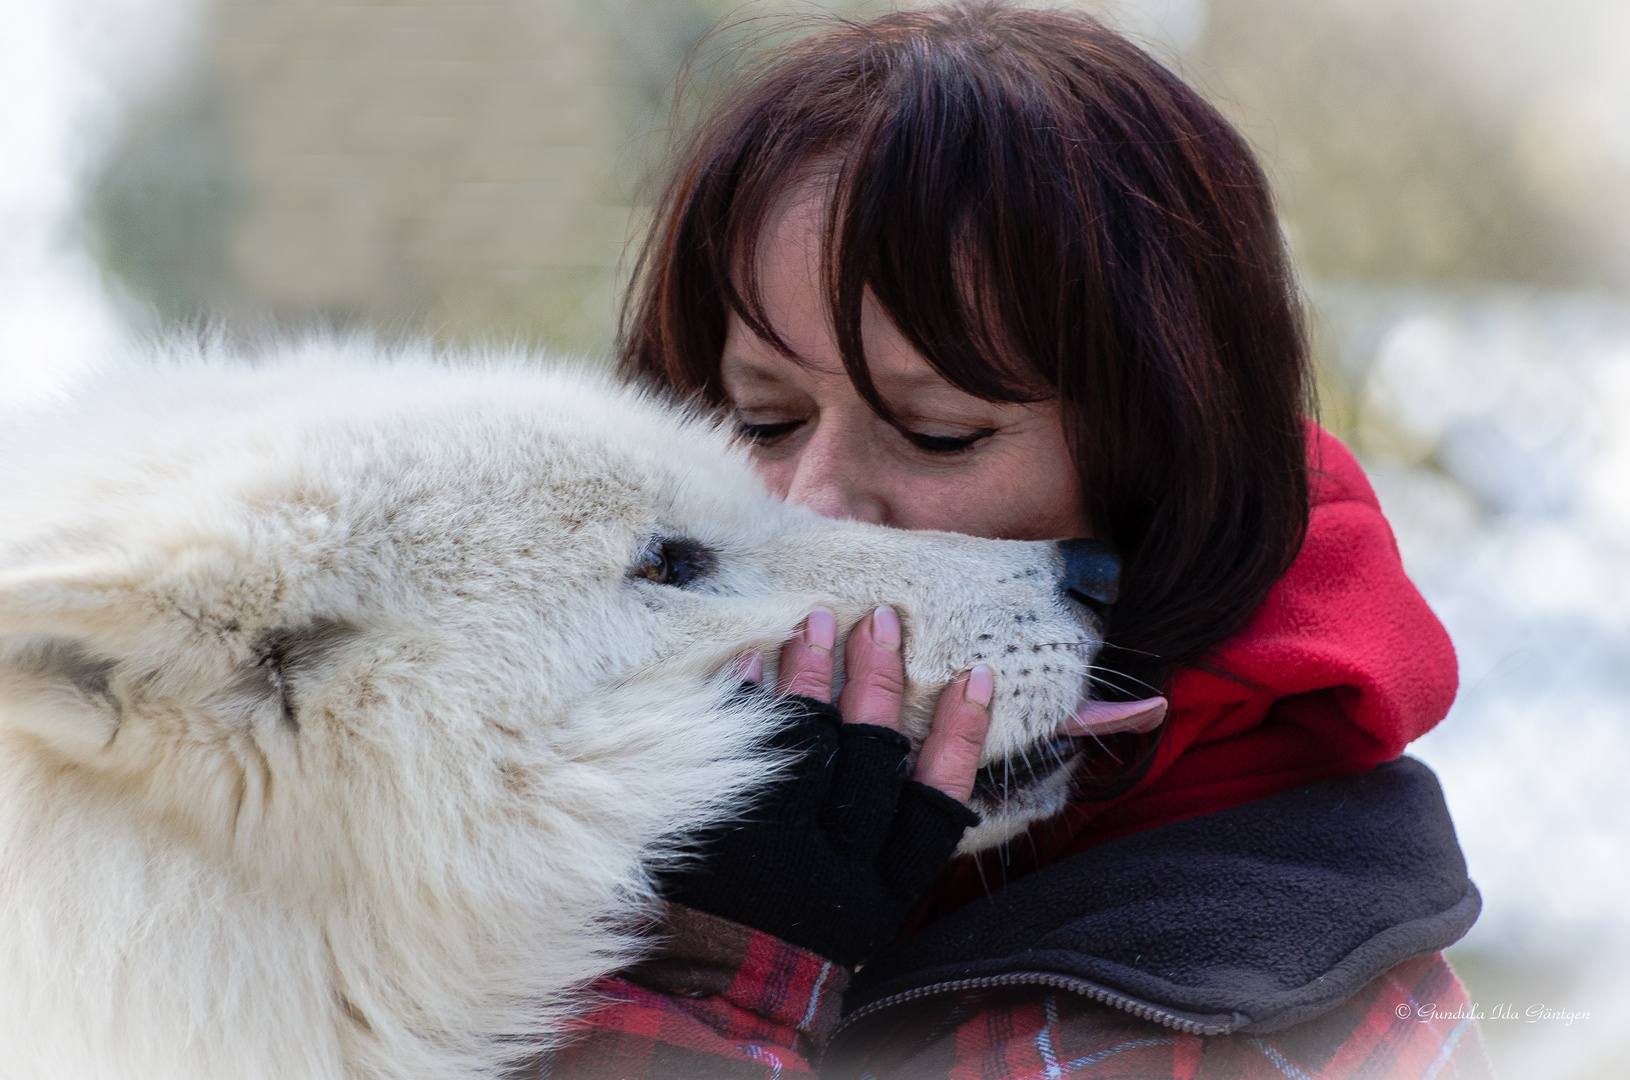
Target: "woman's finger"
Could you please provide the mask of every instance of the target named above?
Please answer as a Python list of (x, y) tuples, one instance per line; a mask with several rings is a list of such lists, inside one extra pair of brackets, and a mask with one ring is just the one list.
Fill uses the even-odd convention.
[(824, 702), (830, 701), (833, 675), (833, 653), (836, 631), (835, 616), (829, 609), (817, 608), (809, 614), (799, 632), (782, 647), (778, 673), (778, 693), (784, 696), (801, 696)]
[(990, 719), (989, 708), (993, 693), (993, 674), (987, 666), (979, 665), (947, 686), (939, 697), (931, 730), (920, 751), (913, 778), (964, 803), (971, 795)]
[(849, 633), (845, 650), (845, 681), (838, 703), (845, 722), (869, 724), (899, 730), (904, 687), (903, 666), (901, 656), (901, 626), (897, 615), (891, 607), (878, 607)]
[(730, 666), (731, 673), (741, 682), (756, 685), (761, 684), (763, 679), (763, 657), (755, 652), (737, 655)]

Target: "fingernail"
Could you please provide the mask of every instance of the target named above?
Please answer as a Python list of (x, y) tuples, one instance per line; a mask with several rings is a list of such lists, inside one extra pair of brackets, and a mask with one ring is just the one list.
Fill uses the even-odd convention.
[(744, 683), (761, 684), (763, 679), (763, 657), (757, 653), (750, 653), (745, 655), (737, 657), (734, 663), (735, 676)]
[(810, 612), (806, 620), (805, 631), (806, 642), (809, 646), (831, 652), (835, 645), (836, 626), (834, 613), (824, 608), (817, 608)]
[(901, 628), (897, 613), (890, 607), (885, 605), (875, 609), (873, 613), (873, 640), (879, 645), (891, 651), (898, 651), (901, 643)]
[(993, 696), (994, 682), (992, 671), (986, 665), (978, 665), (969, 672), (965, 688), (965, 699), (972, 704), (984, 708), (988, 707)]

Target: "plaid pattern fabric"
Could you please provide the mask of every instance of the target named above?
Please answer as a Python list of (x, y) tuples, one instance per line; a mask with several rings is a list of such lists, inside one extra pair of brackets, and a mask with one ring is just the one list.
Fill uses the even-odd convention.
[(949, 1080), (1362, 1080), (1484, 1080), (1491, 1076), (1475, 1020), (1440, 1017), (1470, 1011), (1465, 990), (1439, 953), (1400, 964), (1333, 1010), (1309, 1022), (1270, 1035), (1205, 1037), (1173, 1031), (1069, 993), (1022, 987), (941, 996), (878, 1015), (882, 1024), (846, 1033), (837, 1049), (843, 1058), (824, 1063), (822, 1076), (882, 1080), (934, 1077)]
[(692, 909), (670, 904), (660, 929), (665, 941), (657, 957), (596, 985), (602, 1004), (578, 1021), (578, 1039), (517, 1074), (525, 1080), (633, 1080), (640, 1077), (667, 1080), (754, 1080), (815, 1076), (808, 1057), (835, 1029), (850, 972), (840, 966), (776, 938)]
[(1175, 1080), (1487, 1080), (1491, 1076), (1475, 1021), (1453, 1016), (1471, 1011), (1465, 989), (1439, 954), (1403, 963), (1330, 1012), (1314, 1020), (1270, 1035), (1207, 1037), (1176, 1032), (1071, 994), (1030, 987), (941, 995), (885, 1011), (872, 1023), (843, 1035), (834, 1057), (814, 1070), (810, 1059), (832, 1029), (847, 973), (818, 957), (751, 930), (689, 911), (661, 957), (597, 987), (603, 1003), (580, 1021), (578, 1040), (518, 1074), (526, 1080), (766, 1080), (802, 1077), (866, 1080)]

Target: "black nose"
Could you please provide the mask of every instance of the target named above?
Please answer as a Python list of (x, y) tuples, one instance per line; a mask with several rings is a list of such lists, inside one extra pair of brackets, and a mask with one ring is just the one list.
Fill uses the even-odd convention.
[(1070, 598), (1104, 616), (1118, 598), (1121, 570), (1120, 560), (1113, 550), (1101, 542), (1090, 539), (1067, 539), (1056, 542), (1064, 558), (1064, 573), (1059, 586)]

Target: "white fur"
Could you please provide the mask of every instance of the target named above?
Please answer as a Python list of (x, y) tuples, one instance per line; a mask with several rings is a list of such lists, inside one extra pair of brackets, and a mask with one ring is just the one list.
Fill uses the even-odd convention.
[[(906, 625), (909, 733), (920, 741), (939, 687), (983, 657), (999, 670), (987, 760), (997, 761), (1052, 733), (1080, 697), (1095, 640), (1057, 593), (1054, 547), (832, 522), (767, 497), (726, 432), (580, 372), (545, 370), (520, 358), (456, 364), (356, 343), (310, 342), (252, 364), (227, 356), (162, 361), (111, 379), (0, 437), (0, 1078), (481, 1077), (549, 1044), (589, 983), (629, 961), (651, 901), (649, 874), (693, 830), (738, 810), (776, 766), (756, 745), (770, 720), (721, 673), (746, 648), (773, 653), (813, 604), (832, 606), (844, 628), (881, 602), (896, 604)], [(717, 570), (684, 590), (628, 575), (653, 538), (691, 538), (715, 552)], [(988, 820), (964, 846), (996, 842), (1060, 803), (1063, 773), (981, 810)]]

